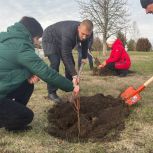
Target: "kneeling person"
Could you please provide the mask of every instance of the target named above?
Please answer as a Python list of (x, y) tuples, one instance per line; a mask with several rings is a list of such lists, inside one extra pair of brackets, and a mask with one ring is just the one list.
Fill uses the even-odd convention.
[(126, 52), (124, 47), (123, 44), (120, 39), (116, 39), (115, 37), (111, 37), (107, 39), (107, 44), (108, 48), (112, 48), (111, 49), (110, 57), (106, 60), (100, 65), (99, 64), (99, 68), (103, 68), (105, 67), (107, 69), (112, 70), (110, 71), (115, 72), (115, 74), (121, 77), (123, 77), (127, 75), (128, 73), (128, 69), (129, 69), (131, 65), (131, 61), (129, 56), (127, 52)]
[(14, 130), (25, 129), (28, 124), (32, 122), (34, 116), (33, 111), (26, 106), (32, 94), (34, 89), (34, 85), (39, 79), (39, 78), (48, 83), (65, 91), (69, 92), (74, 90), (75, 95), (79, 92), (77, 85), (74, 89), (72, 82), (62, 76), (57, 72), (51, 68), (49, 68), (45, 62), (40, 59), (38, 55), (36, 55), (34, 45), (38, 46), (40, 45), (39, 38), (42, 36), (43, 30), (39, 22), (33, 18), (29, 17), (23, 17), (20, 21), (9, 27), (6, 32), (1, 32), (0, 35), (0, 95), (0, 127), (4, 127), (9, 130)]

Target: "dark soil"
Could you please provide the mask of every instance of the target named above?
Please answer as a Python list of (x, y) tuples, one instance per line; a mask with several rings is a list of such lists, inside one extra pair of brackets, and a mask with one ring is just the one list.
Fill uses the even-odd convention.
[[(116, 72), (112, 71), (109, 69), (104, 67), (103, 69), (100, 69), (96, 67), (93, 67), (93, 75), (96, 76), (117, 76), (118, 74)], [(135, 74), (137, 72), (130, 70), (128, 70), (128, 76), (131, 75)]]
[(94, 67), (93, 70), (93, 75), (96, 76), (94, 75), (99, 76), (107, 76), (118, 75), (116, 74), (107, 68), (104, 67), (103, 69), (100, 69), (96, 67)]
[[(111, 96), (105, 96), (102, 94), (97, 94), (97, 95), (89, 97), (81, 97), (80, 100), (81, 105), (80, 108), (80, 119), (81, 131), (79, 137), (83, 140), (102, 140), (109, 134), (113, 132), (111, 131), (115, 131), (114, 135), (124, 129), (124, 123), (129, 114), (129, 110), (127, 106), (125, 105), (123, 101), (118, 98), (114, 98)], [(49, 134), (53, 136), (68, 140), (73, 140), (77, 138), (78, 136), (77, 114), (74, 110), (72, 103), (67, 102), (69, 103), (64, 103), (61, 105), (57, 105), (50, 109), (48, 113), (48, 120), (49, 124), (47, 129)]]

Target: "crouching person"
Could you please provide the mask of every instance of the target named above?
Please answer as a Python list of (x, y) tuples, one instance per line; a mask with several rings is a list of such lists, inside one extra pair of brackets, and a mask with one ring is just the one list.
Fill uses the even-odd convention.
[(126, 52), (124, 47), (123, 44), (120, 39), (116, 39), (115, 37), (112, 37), (108, 38), (106, 42), (109, 49), (110, 47), (111, 49), (110, 57), (106, 60), (100, 65), (99, 64), (99, 68), (105, 69), (109, 69), (111, 71), (116, 73), (111, 73), (117, 75), (121, 77), (125, 77), (128, 73), (128, 69), (129, 69), (131, 65), (131, 61), (129, 56), (127, 52)]
[(27, 125), (32, 122), (34, 114), (33, 114), (32, 110), (27, 107), (26, 106), (33, 92), (34, 88), (34, 83), (38, 82), (39, 78), (46, 82), (59, 88), (67, 92), (72, 91), (77, 95), (79, 92), (79, 87), (77, 86), (73, 87), (72, 82), (67, 79), (63, 77), (57, 72), (49, 67), (36, 55), (35, 50), (35, 44), (36, 46), (40, 45), (39, 38), (42, 36), (43, 30), (39, 22), (33, 18), (29, 17), (23, 17), (20, 21), (9, 27), (8, 26), (7, 32), (1, 32), (0, 35), (0, 95), (0, 127), (4, 127), (9, 130), (22, 130), (26, 129)]

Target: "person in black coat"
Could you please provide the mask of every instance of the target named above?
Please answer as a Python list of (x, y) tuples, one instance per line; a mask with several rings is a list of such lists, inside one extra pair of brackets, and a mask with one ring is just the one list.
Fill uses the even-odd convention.
[[(47, 27), (44, 31), (42, 39), (42, 46), (45, 54), (48, 58), (50, 62), (50, 66), (57, 71), (59, 71), (60, 60), (62, 60), (64, 64), (65, 68), (65, 74), (66, 78), (67, 78), (73, 82), (74, 86), (78, 85), (79, 80), (77, 77), (77, 72), (76, 72), (74, 59), (72, 53), (72, 51), (76, 45), (80, 44), (80, 45), (82, 49), (82, 59), (86, 59), (87, 57), (88, 47), (90, 38), (93, 31), (93, 23), (89, 20), (83, 20), (82, 22), (74, 21), (61, 21)], [(48, 98), (54, 101), (54, 102), (58, 102), (61, 101), (56, 92), (57, 88), (48, 84)]]

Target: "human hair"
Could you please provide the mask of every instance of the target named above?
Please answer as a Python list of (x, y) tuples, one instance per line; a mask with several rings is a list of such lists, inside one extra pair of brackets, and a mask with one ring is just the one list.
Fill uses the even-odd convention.
[(40, 37), (42, 37), (43, 31), (43, 29), (41, 25), (35, 18), (31, 17), (24, 16), (24, 18), (23, 16), (19, 22), (25, 26), (25, 27), (30, 33), (32, 37), (33, 38), (37, 36)]
[(146, 9), (148, 5), (153, 4), (153, 0), (140, 0), (140, 1), (142, 8)]
[(86, 26), (89, 31), (92, 31), (93, 29), (93, 24), (91, 20), (87, 19), (86, 19), (82, 21), (80, 25), (82, 25)]

